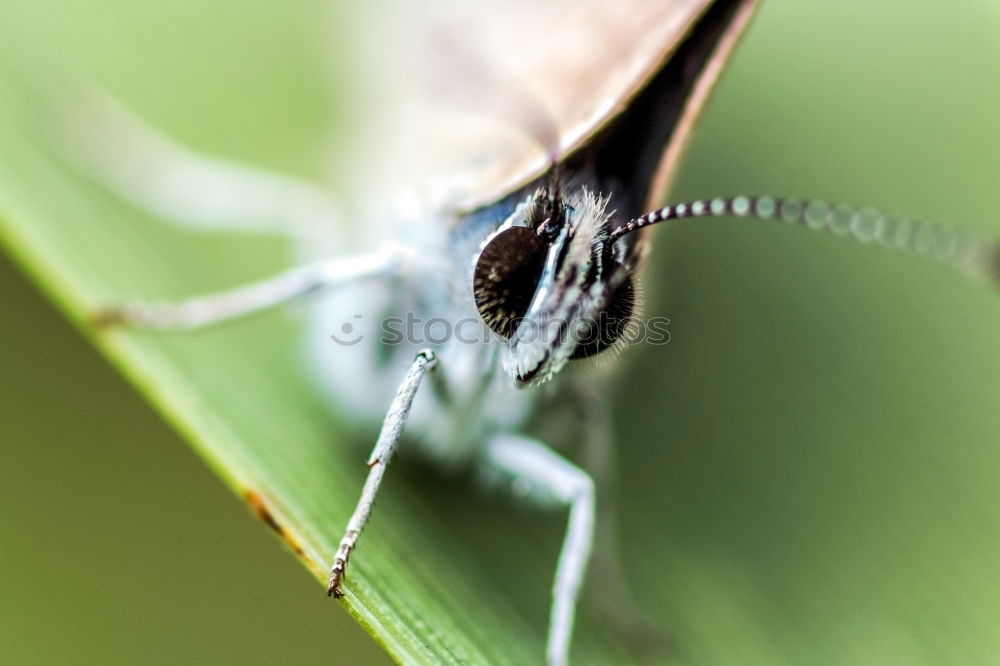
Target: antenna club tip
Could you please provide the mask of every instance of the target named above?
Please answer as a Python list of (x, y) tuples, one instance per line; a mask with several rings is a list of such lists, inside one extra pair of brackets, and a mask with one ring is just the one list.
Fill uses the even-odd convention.
[(125, 325), (127, 322), (127, 317), (122, 308), (114, 306), (105, 306), (96, 309), (90, 313), (87, 318), (90, 325), (99, 330), (105, 330)]

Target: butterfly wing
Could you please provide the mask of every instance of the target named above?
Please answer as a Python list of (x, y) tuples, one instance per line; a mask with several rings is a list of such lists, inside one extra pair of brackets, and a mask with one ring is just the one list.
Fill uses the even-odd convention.
[(620, 114), (672, 56), (708, 12), (721, 5), (730, 5), (729, 34), (739, 34), (755, 2), (712, 2), (705, 0), (634, 0), (612, 3), (589, 0), (549, 0), (543, 3), (516, 0), (464, 3), (453, 0), (437, 0), (389, 17), (378, 68), (383, 79), (389, 130), (381, 133), (387, 141), (379, 152), (392, 158), (393, 164), (379, 172), (399, 171), (397, 182), (413, 186), (428, 205), (463, 210), (485, 205), (539, 177), (553, 160), (581, 148), (603, 127)]

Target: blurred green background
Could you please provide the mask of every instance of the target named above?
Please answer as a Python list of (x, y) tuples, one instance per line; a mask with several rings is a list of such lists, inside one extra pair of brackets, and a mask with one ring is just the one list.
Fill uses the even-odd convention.
[[(630, 351), (615, 387), (626, 557), (641, 599), (656, 612), (678, 645), (668, 659), (686, 663), (993, 663), (1000, 652), (1000, 370), (1000, 305), (995, 295), (934, 266), (800, 231), (730, 221), (660, 229), (648, 281), (648, 312), (672, 317), (670, 346)], [(251, 515), (9, 264), (0, 269), (2, 301), (0, 495), (0, 659), (3, 663), (118, 662), (375, 663), (386, 658)], [(873, 204), (1000, 232), (1000, 5), (979, 0), (927, 6), (901, 1), (830, 3), (774, 0), (763, 6), (702, 122), (674, 191), (677, 199), (743, 192), (811, 195)], [(324, 2), (46, 2), (6, 0), (0, 10), (0, 75), (25, 80), (54, 71), (85, 71), (139, 108), (145, 117), (201, 149), (311, 177), (324, 172), (327, 148), (358, 112), (338, 97), (328, 42), (351, 40), (350, 26), (330, 21)], [(242, 240), (239, 251), (262, 262), (244, 269), (249, 278), (281, 262), (268, 248)], [(545, 578), (531, 573), (519, 589), (544, 596)], [(229, 246), (206, 243), (204, 283), (212, 285), (211, 255)], [(392, 480), (417, 486), (423, 478), (401, 473)]]

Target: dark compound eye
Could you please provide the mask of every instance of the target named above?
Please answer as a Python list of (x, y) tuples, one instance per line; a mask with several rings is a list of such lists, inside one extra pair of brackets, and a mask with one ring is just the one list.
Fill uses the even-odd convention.
[(611, 347), (624, 335), (631, 320), (635, 307), (635, 291), (633, 282), (631, 278), (627, 278), (617, 288), (610, 298), (606, 307), (589, 325), (580, 336), (580, 342), (570, 359), (574, 360), (586, 358), (597, 354)]
[(480, 254), (474, 270), (473, 281), (474, 298), (480, 315), (485, 323), (498, 335), (508, 339), (513, 333), (519, 321), (526, 314), (534, 295), (543, 271), (548, 251), (548, 243), (526, 227), (512, 227), (499, 234), (487, 244)]

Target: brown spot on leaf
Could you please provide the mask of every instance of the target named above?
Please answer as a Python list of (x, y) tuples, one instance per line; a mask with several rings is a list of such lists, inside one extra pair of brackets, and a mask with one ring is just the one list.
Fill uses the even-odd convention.
[(304, 557), (305, 553), (295, 537), (288, 532), (277, 520), (273, 514), (266, 505), (261, 495), (255, 491), (251, 490), (246, 490), (243, 495), (245, 500), (251, 509), (261, 521), (279, 535), (288, 546), (300, 557)]

